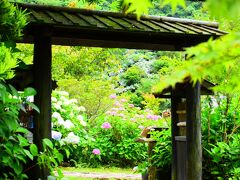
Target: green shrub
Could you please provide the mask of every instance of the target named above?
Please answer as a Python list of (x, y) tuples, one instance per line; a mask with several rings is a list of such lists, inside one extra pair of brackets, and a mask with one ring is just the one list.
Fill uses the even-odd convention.
[(86, 113), (88, 116), (88, 118), (93, 119), (105, 112), (111, 106), (111, 102), (109, 99), (109, 97), (113, 90), (112, 85), (110, 81), (104, 80), (99, 80), (88, 78), (83, 79), (85, 80), (70, 79), (60, 80), (57, 84), (61, 87), (58, 89), (63, 90), (69, 92), (71, 98), (74, 98), (78, 100), (78, 104), (85, 107), (86, 109)]
[(217, 142), (215, 145), (211, 144), (210, 149), (205, 149), (205, 157), (209, 158), (210, 160), (208, 164), (208, 168), (212, 176), (212, 177), (216, 178), (220, 180), (229, 179), (237, 180), (240, 175), (240, 146), (240, 135), (238, 134), (231, 137), (229, 142)]
[(157, 132), (159, 131), (152, 132), (152, 138), (156, 140), (157, 141), (156, 145), (153, 150), (154, 151), (154, 155), (151, 158), (151, 165), (152, 165), (156, 167), (162, 171), (166, 171), (170, 169), (171, 165), (172, 155), (172, 147), (171, 132), (171, 128), (164, 130)]
[(135, 84), (139, 84), (141, 79), (146, 76), (145, 72), (139, 67), (137, 66), (133, 66), (129, 68), (128, 67), (127, 71), (122, 74), (121, 77), (120, 77), (123, 82), (125, 86), (130, 86)]
[(239, 109), (239, 96), (230, 97), (229, 95), (221, 95), (209, 97), (204, 99), (203, 104), (202, 118), (203, 144), (203, 174), (206, 179), (237, 179), (239, 176), (240, 168), (240, 160), (239, 153), (240, 155), (239, 146), (240, 146), (239, 142), (239, 116), (240, 118)]

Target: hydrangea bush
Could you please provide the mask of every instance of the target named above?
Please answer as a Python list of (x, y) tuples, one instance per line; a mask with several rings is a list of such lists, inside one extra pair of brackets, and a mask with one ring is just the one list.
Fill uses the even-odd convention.
[(52, 98), (52, 137), (55, 141), (55, 144), (59, 146), (59, 148), (66, 152), (66, 157), (70, 157), (68, 156), (73, 153), (74, 149), (76, 149), (80, 142), (84, 140), (86, 138), (87, 134), (85, 128), (87, 124), (85, 120), (86, 118), (84, 114), (85, 110), (85, 108), (77, 105), (77, 100), (69, 98), (69, 94), (67, 92), (61, 91), (53, 91)]
[(77, 101), (69, 98), (69, 94), (62, 91), (54, 91), (52, 99), (53, 110), (52, 117), (52, 137), (58, 144), (60, 149), (66, 152), (65, 160), (70, 161), (82, 166), (90, 166), (94, 167), (101, 165), (120, 166), (134, 166), (141, 162), (146, 160), (147, 156), (147, 145), (142, 143), (137, 143), (136, 139), (140, 137), (142, 129), (148, 126), (161, 126), (168, 127), (168, 119), (162, 117), (162, 116), (154, 114), (152, 110), (148, 109), (144, 110), (128, 102), (128, 99), (120, 97), (114, 94), (110, 95), (109, 99), (113, 105), (103, 114), (92, 120), (88, 120), (85, 114), (85, 108), (78, 105)]

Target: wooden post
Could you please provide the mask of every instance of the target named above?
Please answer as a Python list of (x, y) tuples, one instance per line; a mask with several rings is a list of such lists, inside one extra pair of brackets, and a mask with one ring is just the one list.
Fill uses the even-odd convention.
[[(154, 140), (150, 141), (149, 140), (148, 147), (148, 158), (149, 158), (148, 160), (150, 164), (152, 164), (152, 160), (151, 159), (154, 154), (154, 151), (153, 151), (155, 147), (156, 143), (156, 141)], [(157, 168), (155, 166), (151, 165), (148, 169), (148, 180), (156, 180), (157, 178)]]
[[(51, 93), (52, 89), (51, 70), (51, 61), (52, 57), (51, 48), (51, 36), (46, 30), (42, 29), (34, 35), (34, 62), (33, 66), (34, 72), (34, 84), (37, 94), (34, 98), (34, 102), (40, 110), (40, 114), (36, 112), (34, 118), (35, 122), (34, 137), (34, 142), (38, 147), (40, 152), (42, 149), (42, 139), (47, 138), (51, 138)], [(50, 172), (46, 169), (39, 169), (39, 166), (35, 175), (35, 179), (42, 179), (42, 180), (46, 179)]]
[(201, 180), (202, 178), (202, 156), (201, 135), (201, 125), (200, 104), (200, 83), (198, 82), (193, 86), (192, 84), (188, 84), (186, 97), (187, 109), (187, 180)]
[(173, 180), (177, 180), (177, 150), (175, 136), (179, 135), (178, 134), (178, 130), (177, 123), (179, 120), (178, 121), (178, 116), (177, 112), (178, 104), (181, 100), (181, 99), (175, 96), (173, 91), (172, 93), (171, 91), (171, 125), (172, 143), (172, 160), (171, 175), (171, 179)]

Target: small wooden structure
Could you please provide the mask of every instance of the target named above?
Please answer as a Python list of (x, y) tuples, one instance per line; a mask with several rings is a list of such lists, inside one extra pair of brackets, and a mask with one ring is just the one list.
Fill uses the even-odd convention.
[(201, 130), (200, 99), (200, 95), (210, 95), (214, 93), (210, 90), (215, 85), (206, 80), (204, 80), (201, 84), (198, 82), (193, 86), (189, 79), (182, 83), (178, 83), (174, 89), (170, 87), (163, 90), (163, 92), (155, 94), (155, 97), (162, 98), (171, 98), (171, 117), (172, 139), (172, 150), (173, 154), (172, 167), (172, 179), (183, 180), (202, 179), (202, 158), (201, 135)]
[[(119, 13), (97, 11), (58, 7), (23, 4), (16, 4), (20, 8), (25, 10), (29, 15), (29, 22), (24, 31), (24, 37), (18, 42), (23, 43), (30, 43), (34, 44), (34, 55), (33, 74), (34, 86), (38, 93), (34, 98), (35, 104), (40, 108), (40, 114), (35, 113), (35, 122), (34, 141), (41, 150), (41, 140), (44, 138), (51, 138), (51, 93), (52, 89), (51, 70), (52, 55), (51, 46), (56, 45), (84, 46), (118, 48), (127, 48), (170, 51), (183, 51), (185, 47), (192, 46), (208, 40), (211, 37), (216, 38), (227, 33), (218, 30), (218, 24), (214, 22), (208, 22), (174, 18), (153, 16), (142, 16), (141, 21), (137, 21), (135, 15), (126, 15)], [(184, 178), (190, 180), (200, 180), (202, 176), (201, 136), (200, 105), (200, 83), (194, 85), (187, 83), (185, 92), (186, 102), (187, 132), (187, 140), (186, 165), (186, 175)], [(175, 123), (178, 122), (177, 110), (181, 99), (178, 95), (179, 91), (176, 89), (171, 91), (172, 111), (172, 129), (173, 137), (178, 136), (178, 128)], [(174, 140), (173, 153), (173, 168), (172, 180), (182, 180), (177, 169), (179, 165), (175, 163), (177, 157), (176, 144)], [(44, 170), (36, 173), (35, 179), (46, 179), (48, 173)]]

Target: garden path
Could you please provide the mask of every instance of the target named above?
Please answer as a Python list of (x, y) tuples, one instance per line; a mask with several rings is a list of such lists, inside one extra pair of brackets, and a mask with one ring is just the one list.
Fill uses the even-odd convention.
[(123, 180), (130, 180), (128, 179), (135, 180), (140, 180), (141, 178), (141, 174), (134, 174), (118, 173), (107, 173), (91, 172), (75, 172), (63, 171), (63, 174), (68, 177), (73, 177), (78, 178), (76, 177), (83, 178), (88, 178), (95, 179), (106, 180), (110, 179)]

